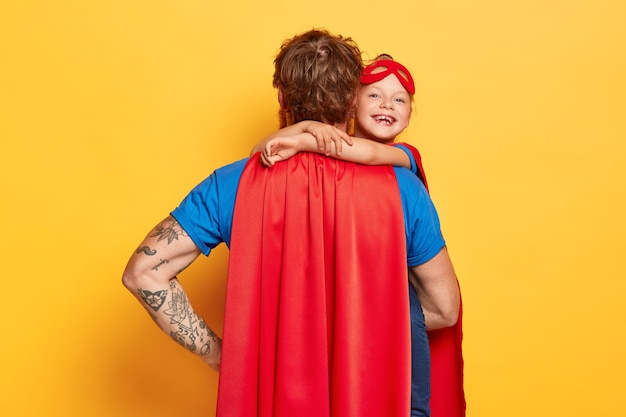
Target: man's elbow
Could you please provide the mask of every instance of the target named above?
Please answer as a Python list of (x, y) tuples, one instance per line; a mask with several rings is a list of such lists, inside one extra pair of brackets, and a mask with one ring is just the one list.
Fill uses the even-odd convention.
[(447, 327), (451, 327), (455, 325), (458, 321), (460, 314), (460, 307), (461, 303), (460, 298), (460, 292), (457, 286), (457, 291), (455, 291), (455, 295), (452, 302), (448, 306), (445, 310), (443, 317)]
[(440, 306), (440, 307), (433, 316), (432, 325), (432, 329), (436, 329), (450, 327), (454, 326), (458, 321), (460, 313), (460, 304), (455, 303), (451, 303), (444, 306)]
[(425, 313), (425, 318), (426, 326), (428, 330), (437, 330), (454, 326), (458, 322), (459, 312), (457, 309), (456, 314), (451, 310), (447, 311), (440, 310), (436, 313), (429, 314), (426, 310)]
[(136, 294), (139, 288), (145, 288), (146, 284), (145, 280), (146, 278), (145, 273), (136, 265), (129, 263), (125, 269), (122, 276), (122, 283), (131, 293)]
[(458, 322), (459, 314), (460, 312), (458, 308), (445, 313), (442, 317), (442, 327), (450, 327), (454, 326)]
[(160, 271), (156, 272), (154, 267), (150, 269), (150, 265), (142, 264), (136, 264), (131, 262), (124, 271), (122, 277), (122, 283), (131, 293), (136, 294), (140, 289), (153, 291), (156, 289), (160, 289), (167, 288), (171, 279), (175, 278), (175, 275), (171, 277), (165, 272)]
[(137, 277), (127, 271), (126, 270), (122, 276), (122, 283), (126, 289), (133, 293), (136, 293), (138, 288), (137, 279)]

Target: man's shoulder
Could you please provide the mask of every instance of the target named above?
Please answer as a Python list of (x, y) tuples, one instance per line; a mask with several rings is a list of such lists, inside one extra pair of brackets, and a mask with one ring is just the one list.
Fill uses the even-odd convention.
[(417, 205), (422, 205), (426, 201), (430, 201), (429, 194), (421, 180), (413, 173), (407, 169), (402, 167), (394, 167), (394, 171), (396, 175), (397, 182), (401, 197), (404, 203), (410, 206)]
[(216, 175), (229, 177), (232, 176), (239, 176), (245, 167), (249, 159), (250, 158), (243, 158), (243, 159), (236, 161), (216, 169), (215, 171)]
[(219, 189), (234, 187), (236, 188), (243, 171), (249, 158), (245, 158), (217, 168), (200, 184), (206, 186), (211, 184)]
[(408, 169), (403, 167), (394, 167), (395, 174), (398, 181), (398, 185), (402, 188), (402, 187), (406, 187), (410, 188), (413, 187), (424, 188), (424, 186), (418, 177), (412, 172)]
[(243, 159), (215, 169), (211, 174), (195, 186), (189, 195), (194, 196), (193, 200), (202, 199), (206, 199), (218, 194), (226, 193), (228, 194), (233, 188), (236, 190), (242, 172), (246, 165), (248, 158)]

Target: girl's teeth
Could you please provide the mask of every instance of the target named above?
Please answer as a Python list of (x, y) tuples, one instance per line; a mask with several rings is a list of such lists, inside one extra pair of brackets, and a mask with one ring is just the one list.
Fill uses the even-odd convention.
[(385, 116), (379, 116), (375, 118), (378, 123), (389, 125), (393, 123), (393, 119)]

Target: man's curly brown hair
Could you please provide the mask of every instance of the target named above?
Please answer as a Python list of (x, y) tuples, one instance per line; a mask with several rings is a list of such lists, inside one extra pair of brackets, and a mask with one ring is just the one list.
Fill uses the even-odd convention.
[(282, 92), (284, 107), (280, 113), (280, 123), (282, 127), (304, 120), (313, 120), (333, 124), (346, 122), (353, 114), (357, 90), (360, 84), (360, 77), (363, 67), (361, 52), (356, 43), (350, 38), (334, 35), (323, 29), (313, 29), (284, 42), (274, 61), (275, 69), (272, 84)]

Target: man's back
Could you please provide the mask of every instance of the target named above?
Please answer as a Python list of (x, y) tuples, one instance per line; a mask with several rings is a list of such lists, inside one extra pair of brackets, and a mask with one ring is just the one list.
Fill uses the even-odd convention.
[(256, 158), (251, 159), (240, 180), (233, 224), (218, 408), (218, 415), (325, 416), (407, 416), (410, 398), (410, 336), (404, 223), (402, 205), (393, 170), (389, 167), (367, 167), (310, 154), (302, 154), (271, 169), (261, 168)]

